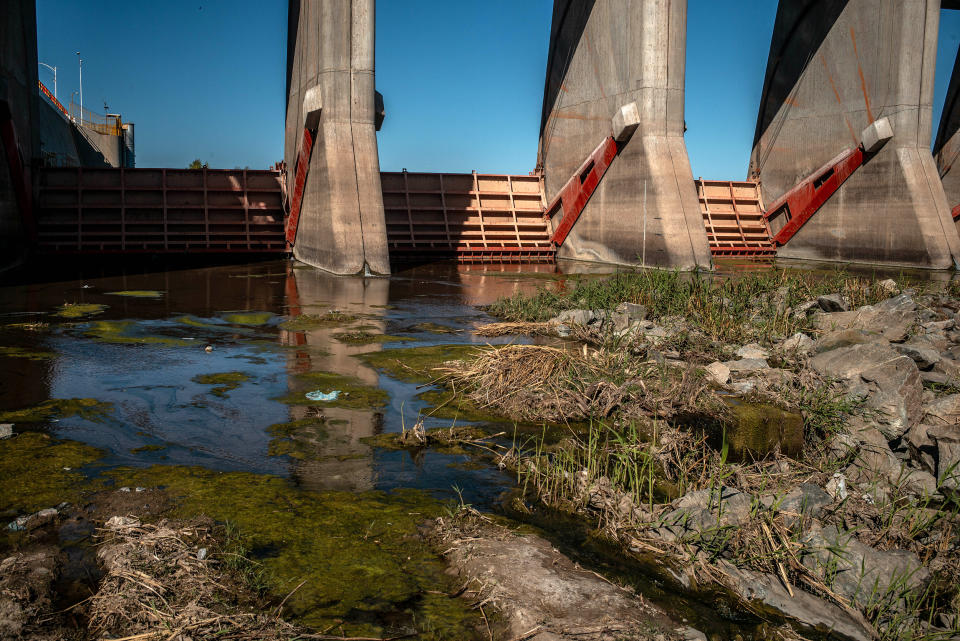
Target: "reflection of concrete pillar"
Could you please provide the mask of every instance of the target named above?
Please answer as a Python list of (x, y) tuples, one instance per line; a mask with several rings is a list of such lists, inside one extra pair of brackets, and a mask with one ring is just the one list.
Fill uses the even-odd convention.
[[(317, 457), (295, 462), (293, 473), (300, 485), (312, 490), (364, 490), (373, 488), (375, 480), (371, 447), (359, 442), (363, 438), (375, 435), (381, 430), (382, 410), (358, 410), (338, 408), (324, 408), (326, 438), (316, 444)], [(288, 275), (287, 304), (301, 313), (320, 315), (334, 308), (348, 314), (365, 314), (380, 313), (388, 301), (390, 281), (386, 279), (337, 278), (318, 271), (294, 269)], [(325, 371), (355, 378), (365, 385), (375, 387), (379, 385), (379, 373), (353, 356), (382, 348), (379, 344), (359, 346), (346, 345), (336, 340), (333, 335), (345, 331), (346, 327), (330, 327), (290, 333), (284, 342), (304, 346), (289, 356), (289, 370), (292, 375), (312, 371)], [(374, 326), (378, 332), (385, 329), (385, 321), (373, 318), (363, 318), (358, 324)], [(291, 405), (291, 420), (309, 417), (308, 408)], [(298, 392), (302, 390), (291, 381), (291, 389)]]
[(933, 87), (940, 5), (940, 0), (781, 0), (778, 8), (759, 113), (750, 172), (761, 179), (764, 199), (769, 204), (842, 151), (858, 144), (861, 131), (878, 118), (889, 118), (895, 137), (849, 179), (778, 254), (782, 256), (821, 260), (853, 261), (947, 269), (960, 254), (960, 244), (930, 150)]
[(309, 89), (319, 88), (322, 108), (303, 198), (294, 255), (299, 260), (337, 274), (358, 274), (366, 268), (377, 274), (389, 274), (389, 265), (375, 125), (376, 113), (374, 74), (375, 0), (289, 0), (288, 81), (285, 158), (288, 169), (288, 180), (292, 181), (304, 125), (303, 103)]
[(611, 263), (638, 264), (645, 253), (647, 265), (685, 268), (710, 267), (711, 258), (684, 139), (684, 88), (686, 32), (686, 0), (555, 0), (540, 137), (539, 163), (543, 168), (548, 201), (553, 197), (604, 138), (612, 134), (611, 119), (621, 106), (635, 101), (639, 107), (640, 127), (612, 164), (559, 253), (561, 257)]

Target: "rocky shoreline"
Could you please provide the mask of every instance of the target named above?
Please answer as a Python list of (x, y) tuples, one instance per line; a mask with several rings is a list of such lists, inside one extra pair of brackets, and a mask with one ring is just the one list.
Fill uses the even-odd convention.
[[(473, 364), (451, 363), (442, 368), (450, 383), (484, 408), (516, 415), (525, 407), (565, 408), (569, 420), (593, 420), (586, 436), (510, 455), (541, 502), (587, 516), (630, 552), (652, 554), (675, 561), (675, 577), (686, 586), (722, 585), (755, 612), (777, 611), (803, 630), (854, 639), (960, 639), (960, 517), (960, 299), (949, 290), (902, 289), (893, 279), (869, 283), (859, 279), (846, 289), (801, 300), (784, 286), (754, 293), (756, 309), (773, 309), (800, 332), (767, 333), (761, 340), (739, 343), (722, 340), (693, 314), (653, 317), (647, 305), (628, 300), (604, 309), (569, 308), (548, 319), (531, 321), (529, 332), (577, 340), (583, 349), (567, 350), (544, 379), (534, 380), (507, 395), (490, 390), (490, 380), (505, 379), (513, 385), (540, 365), (525, 368), (525, 361), (544, 360), (531, 346), (524, 357), (488, 357), (483, 374)], [(709, 413), (704, 399), (738, 405), (767, 403), (804, 417), (803, 450), (786, 457), (778, 445), (735, 461), (696, 430)], [(590, 362), (607, 362), (603, 382), (581, 376)], [(523, 314), (507, 314), (510, 333), (524, 333)], [(733, 428), (737, 421), (718, 409), (717, 420)], [(580, 393), (579, 412), (563, 400)], [(652, 388), (663, 397), (658, 406), (649, 403)], [(854, 299), (872, 303), (853, 307)], [(496, 325), (479, 331), (497, 333)]]

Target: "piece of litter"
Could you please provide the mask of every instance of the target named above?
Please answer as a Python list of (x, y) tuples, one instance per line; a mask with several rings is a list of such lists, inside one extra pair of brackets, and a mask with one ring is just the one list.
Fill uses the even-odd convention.
[(207, 554), (207, 548), (203, 547), (198, 550), (196, 555), (197, 559), (202, 561), (206, 558)]
[(127, 493), (131, 492), (131, 489), (130, 488), (125, 486), (126, 487), (122, 487), (117, 491)]
[(4, 423), (0, 425), (0, 440), (4, 439), (9, 438), (13, 435), (13, 430), (14, 424), (10, 423)]
[(322, 390), (317, 390), (315, 391), (309, 392), (305, 395), (308, 400), (315, 401), (329, 402), (336, 401), (339, 397), (341, 393), (338, 389), (325, 394)]
[(140, 493), (146, 490), (145, 489), (144, 487), (139, 487), (139, 486), (135, 488), (135, 492)]

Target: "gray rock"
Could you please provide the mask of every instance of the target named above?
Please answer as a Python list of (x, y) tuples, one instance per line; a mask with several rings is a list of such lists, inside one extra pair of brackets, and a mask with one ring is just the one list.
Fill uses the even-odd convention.
[(879, 427), (888, 439), (898, 438), (920, 420), (921, 414), (922, 384), (916, 364), (912, 359), (899, 354), (888, 346), (874, 343), (835, 349), (818, 355), (810, 360), (810, 367), (822, 376), (844, 381), (851, 393), (866, 396), (866, 407), (879, 412)]
[(917, 319), (916, 304), (910, 296), (904, 294), (888, 299), (874, 306), (864, 306), (854, 311), (825, 314), (817, 320), (818, 328), (828, 333), (839, 329), (856, 329), (865, 331), (883, 338), (888, 341), (899, 342), (906, 340), (913, 325)]
[(768, 369), (770, 367), (766, 360), (758, 358), (741, 358), (743, 359), (722, 363), (729, 369), (731, 373), (736, 373), (751, 372)]
[(579, 309), (575, 310), (566, 310), (562, 312), (556, 317), (550, 321), (552, 323), (570, 325), (587, 325), (594, 320), (595, 314), (590, 310), (584, 310)]
[(741, 347), (736, 351), (736, 355), (743, 359), (755, 359), (764, 360), (770, 358), (770, 352), (757, 343), (750, 343)]
[(613, 331), (619, 334), (624, 332), (629, 329), (633, 321), (626, 313), (615, 312), (611, 318), (613, 327)]
[(940, 372), (932, 371), (921, 371), (920, 373), (921, 379), (923, 383), (945, 386), (949, 385), (952, 379), (948, 376)]
[(920, 465), (920, 467), (928, 472), (932, 473), (936, 473), (936, 462), (937, 446), (935, 441), (928, 433), (930, 426), (924, 423), (920, 423), (912, 428), (904, 435), (903, 440), (909, 450), (911, 459)]
[(794, 354), (806, 355), (812, 350), (814, 343), (813, 339), (803, 333), (798, 332), (784, 341), (781, 345), (781, 350), (789, 354)]
[(710, 380), (720, 385), (725, 385), (729, 381), (731, 372), (729, 368), (721, 362), (715, 361), (704, 368), (709, 380)]
[(885, 279), (876, 283), (877, 288), (881, 291), (883, 291), (889, 294), (894, 295), (899, 293), (899, 288), (896, 282), (892, 279)]
[(821, 527), (815, 523), (801, 538), (804, 549), (801, 556), (803, 565), (826, 582), (832, 591), (853, 602), (866, 603), (875, 595), (883, 595), (893, 587), (902, 585), (914, 590), (923, 590), (930, 581), (930, 573), (920, 562), (919, 558), (911, 552), (902, 550), (880, 551), (863, 544), (852, 533), (839, 531), (833, 526)]
[(926, 432), (936, 444), (937, 452), (937, 462), (936, 471), (938, 483), (942, 488), (953, 493), (960, 491), (960, 426), (955, 425), (939, 425), (930, 427)]
[(902, 467), (900, 461), (896, 458), (883, 434), (877, 428), (870, 426), (862, 425), (853, 428), (850, 435), (857, 441), (856, 456), (850, 465), (845, 469), (845, 474), (851, 482), (861, 485), (873, 485), (880, 481), (891, 483), (900, 478)]
[(942, 397), (924, 408), (923, 422), (932, 426), (951, 426), (960, 424), (960, 394), (954, 394)]
[(947, 379), (947, 384), (955, 385), (960, 384), (960, 361), (947, 358), (942, 358), (929, 370), (943, 376)]
[(793, 589), (792, 596), (776, 576), (738, 567), (722, 559), (719, 563), (724, 578), (723, 583), (735, 594), (748, 603), (775, 609), (790, 619), (808, 627), (831, 631), (844, 638), (854, 641), (870, 641), (874, 636), (865, 625), (837, 606), (800, 589)]
[(10, 438), (13, 434), (13, 430), (14, 424), (8, 423), (0, 424), (0, 440)]
[(8, 524), (7, 528), (12, 531), (20, 531), (31, 530), (44, 525), (54, 520), (59, 513), (57, 509), (53, 508), (46, 508), (35, 513), (19, 517), (12, 522)]
[(749, 520), (752, 504), (752, 496), (727, 487), (722, 487), (719, 492), (706, 489), (688, 493), (673, 503), (675, 509), (663, 516), (663, 522), (676, 532), (691, 532), (703, 535), (708, 535), (720, 528), (737, 526)]
[(836, 312), (843, 312), (848, 310), (848, 306), (841, 294), (837, 293), (818, 297), (817, 303), (822, 310), (829, 313)]
[(833, 499), (826, 491), (814, 484), (804, 483), (790, 490), (779, 504), (778, 511), (797, 517), (803, 516), (811, 518), (818, 518), (825, 507), (833, 503)]
[(928, 370), (941, 360), (940, 355), (937, 350), (931, 348), (925, 345), (912, 342), (901, 344), (895, 344), (891, 346), (898, 352), (909, 357), (916, 362), (919, 369), (924, 370)]
[(848, 347), (853, 345), (864, 344), (881, 340), (883, 339), (876, 334), (859, 329), (840, 329), (825, 333), (816, 342), (813, 347), (815, 353), (821, 353), (831, 351), (843, 347)]
[(636, 321), (646, 320), (648, 313), (647, 306), (625, 302), (618, 305), (615, 311), (619, 313), (626, 314), (631, 320)]
[(932, 333), (945, 332), (954, 328), (955, 324), (954, 319), (946, 319), (948, 320), (926, 322), (921, 324), (926, 333)]

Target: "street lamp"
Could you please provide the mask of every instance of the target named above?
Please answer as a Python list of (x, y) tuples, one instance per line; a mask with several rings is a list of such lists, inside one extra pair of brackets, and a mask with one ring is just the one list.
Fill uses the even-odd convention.
[(54, 75), (54, 95), (55, 99), (58, 99), (57, 92), (57, 70), (56, 66), (51, 66), (48, 64), (40, 62), (38, 64), (46, 67), (52, 71)]
[(83, 102), (82, 79), (82, 58), (80, 58), (80, 52), (77, 50), (76, 55), (78, 56), (79, 62), (80, 98), (80, 119), (81, 125), (83, 120)]

